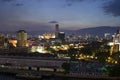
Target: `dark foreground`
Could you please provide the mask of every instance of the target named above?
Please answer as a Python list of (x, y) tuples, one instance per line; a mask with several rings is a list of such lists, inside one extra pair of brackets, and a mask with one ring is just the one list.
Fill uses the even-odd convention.
[[(87, 79), (87, 78), (73, 78), (73, 77), (61, 77), (61, 76), (55, 76), (55, 75), (51, 75), (51, 76), (41, 76), (40, 78), (34, 77), (34, 78), (16, 77), (16, 75), (13, 74), (0, 74), (0, 80), (110, 80), (110, 79), (103, 79), (101, 78), (101, 79), (98, 79), (96, 78), (96, 79), (94, 78), (94, 79), (91, 79), (89, 78)], [(115, 80), (119, 80), (119, 79), (115, 79)], [(111, 79), (112, 80), (112, 79)]]

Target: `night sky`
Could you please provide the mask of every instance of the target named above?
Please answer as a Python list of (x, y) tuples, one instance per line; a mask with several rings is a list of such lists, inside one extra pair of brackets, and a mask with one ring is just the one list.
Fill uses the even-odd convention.
[(0, 0), (0, 31), (16, 31), (20, 29), (24, 29), (28, 31), (50, 30), (52, 30), (54, 29), (54, 25), (58, 23), (59, 24), (61, 29), (65, 29), (70, 30), (75, 29), (73, 30), (80, 29), (89, 27), (106, 26), (120, 26), (120, 0)]

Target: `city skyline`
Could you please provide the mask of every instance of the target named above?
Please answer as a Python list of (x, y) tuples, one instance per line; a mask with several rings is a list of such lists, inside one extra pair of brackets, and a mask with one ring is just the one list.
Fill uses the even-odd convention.
[(28, 31), (50, 30), (54, 30), (55, 23), (56, 24), (60, 24), (60, 28), (62, 29), (73, 30), (91, 27), (104, 26), (119, 26), (120, 24), (119, 15), (120, 17), (119, 11), (120, 5), (119, 7), (120, 1), (118, 0), (78, 0), (0, 0), (0, 22), (1, 31), (16, 31), (22, 29), (24, 29)]

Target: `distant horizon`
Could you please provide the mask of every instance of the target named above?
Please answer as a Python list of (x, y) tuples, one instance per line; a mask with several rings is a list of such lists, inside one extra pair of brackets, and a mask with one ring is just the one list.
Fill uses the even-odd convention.
[[(116, 30), (120, 30), (120, 26), (113, 26), (115, 27), (109, 26), (99, 26), (97, 27), (92, 27), (86, 28), (75, 30), (61, 30), (60, 28), (60, 32), (65, 32), (66, 35), (70, 35), (74, 34), (75, 35), (79, 35), (83, 36), (89, 34), (95, 36), (104, 37), (105, 32), (106, 33), (110, 33), (108, 34), (112, 35), (118, 31)], [(56, 31), (54, 30), (49, 31), (51, 30), (48, 31), (44, 30), (45, 31), (41, 30), (31, 31), (24, 30), (26, 31), (28, 35), (41, 35), (45, 33), (53, 33)], [(0, 31), (1, 34), (8, 34), (12, 35), (16, 34), (18, 30), (14, 31)]]
[[(76, 29), (61, 29), (60, 25), (59, 28), (60, 31), (65, 31), (63, 30), (68, 31), (75, 31), (83, 29), (89, 29), (94, 28), (98, 28), (102, 27), (100, 28), (105, 27), (109, 27), (113, 28), (116, 27), (114, 28), (119, 27), (120, 29), (120, 26), (100, 26), (92, 27), (88, 27)], [(16, 32), (20, 30), (24, 30), (29, 32), (34, 31), (49, 31), (47, 32), (55, 31), (55, 25), (53, 30), (53, 28), (51, 29), (46, 30), (48, 29), (44, 30), (40, 29), (42, 30), (33, 30), (21, 29), (17, 29), (12, 31), (6, 30), (2, 31), (1, 29), (0, 32)]]

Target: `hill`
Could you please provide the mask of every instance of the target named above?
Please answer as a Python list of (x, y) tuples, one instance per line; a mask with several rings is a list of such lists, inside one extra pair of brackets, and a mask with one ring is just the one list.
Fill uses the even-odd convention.
[(102, 26), (98, 27), (94, 27), (81, 29), (75, 31), (75, 34), (83, 35), (88, 34), (102, 36), (104, 36), (104, 33), (110, 33), (110, 35), (114, 35), (112, 34), (116, 33), (116, 31), (120, 29), (120, 27), (115, 27), (105, 26)]

